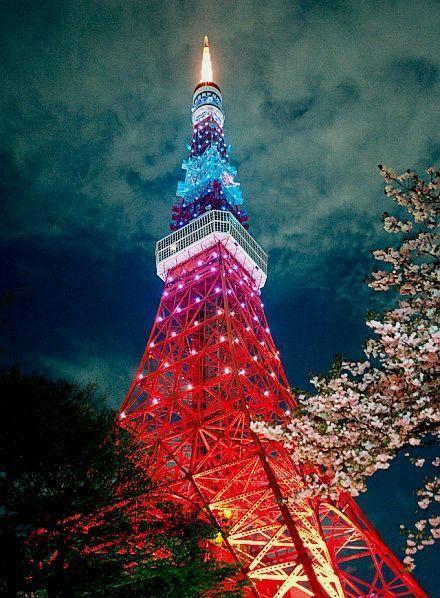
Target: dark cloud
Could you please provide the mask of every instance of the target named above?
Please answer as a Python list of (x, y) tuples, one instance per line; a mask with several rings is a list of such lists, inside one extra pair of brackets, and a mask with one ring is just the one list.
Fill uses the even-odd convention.
[(314, 103), (314, 98), (312, 97), (305, 98), (291, 101), (285, 100), (269, 100), (265, 102), (262, 107), (265, 117), (268, 117), (276, 127), (283, 128), (288, 128), (292, 122), (304, 116), (312, 107)]
[(395, 79), (397, 88), (403, 92), (408, 88), (417, 90), (432, 89), (438, 81), (439, 70), (438, 65), (424, 58), (406, 58), (397, 60), (391, 65), (392, 72), (391, 76)]

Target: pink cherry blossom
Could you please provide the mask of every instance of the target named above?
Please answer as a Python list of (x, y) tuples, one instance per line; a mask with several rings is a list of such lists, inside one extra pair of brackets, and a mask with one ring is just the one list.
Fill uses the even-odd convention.
[[(440, 237), (438, 231), (440, 208), (440, 173), (433, 168), (427, 169), (428, 181), (410, 170), (399, 175), (380, 165), (380, 171), (386, 182), (385, 194), (408, 213), (408, 221), (385, 213), (383, 217), (384, 230), (393, 234), (393, 245), (373, 252), (374, 257), (385, 265), (372, 274), (368, 284), (374, 291), (395, 291), (398, 298), (389, 310), (366, 321), (373, 335), (365, 344), (365, 360), (360, 362), (340, 362), (334, 365), (329, 377), (316, 376), (311, 380), (316, 392), (310, 396), (298, 395), (298, 409), (284, 422), (255, 422), (251, 425), (256, 432), (283, 442), (297, 464), (309, 464), (314, 471), (306, 476), (304, 488), (298, 491), (303, 496), (336, 496), (340, 489), (347, 490), (354, 496), (366, 490), (366, 479), (380, 469), (385, 469), (404, 446), (420, 446), (424, 441), (440, 434), (439, 384), (440, 374)], [(417, 493), (418, 504), (426, 519), (418, 520), (414, 534), (408, 533), (405, 563), (409, 569), (415, 568), (413, 555), (440, 537), (440, 517), (431, 511), (440, 507), (440, 477), (426, 478), (424, 486)], [(440, 456), (430, 463), (421, 458), (411, 460), (418, 467), (440, 466)]]

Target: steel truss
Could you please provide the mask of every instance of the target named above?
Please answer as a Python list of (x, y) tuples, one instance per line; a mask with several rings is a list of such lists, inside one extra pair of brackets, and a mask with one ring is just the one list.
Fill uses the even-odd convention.
[(221, 532), (215, 551), (220, 558), (239, 560), (249, 581), (248, 595), (269, 598), (317, 596), (340, 597), (423, 597), (425, 593), (383, 542), (350, 496), (342, 493), (336, 501), (287, 500), (303, 486), (304, 471), (294, 465), (281, 443), (257, 437), (250, 428), (251, 419), (285, 420), (287, 412), (296, 406), (268, 325), (259, 293), (253, 281), (224, 246), (218, 243), (169, 272), (155, 321), (136, 375), (120, 411), (121, 422), (139, 435), (150, 449), (148, 468), (161, 496), (197, 507), (217, 523)]

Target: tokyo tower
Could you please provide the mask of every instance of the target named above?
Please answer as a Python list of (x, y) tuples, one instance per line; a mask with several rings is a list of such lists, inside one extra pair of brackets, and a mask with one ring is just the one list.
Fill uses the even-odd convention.
[(171, 233), (156, 243), (157, 274), (164, 280), (164, 290), (141, 363), (120, 411), (121, 423), (142, 439), (149, 450), (146, 466), (162, 497), (197, 509), (220, 529), (212, 549), (218, 558), (237, 562), (247, 579), (246, 595), (259, 598), (304, 597), (421, 597), (427, 595), (384, 543), (351, 497), (342, 491), (338, 500), (310, 499), (287, 500), (304, 486), (305, 469), (296, 467), (281, 444), (254, 434), (249, 423), (256, 417), (283, 422), (296, 405), (266, 319), (260, 295), (267, 273), (267, 254), (250, 234), (240, 186), (235, 179), (236, 171), (229, 162), (229, 148), (225, 145), (223, 129), (224, 119), (221, 90), (213, 80), (209, 44), (205, 36), (200, 83), (195, 88), (191, 113), (193, 132), (188, 159), (183, 162), (186, 180), (178, 183), (177, 200), (172, 209)]

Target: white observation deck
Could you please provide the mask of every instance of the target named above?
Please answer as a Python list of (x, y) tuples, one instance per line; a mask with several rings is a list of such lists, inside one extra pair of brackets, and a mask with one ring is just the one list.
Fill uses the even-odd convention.
[(263, 287), (267, 278), (267, 254), (247, 231), (229, 211), (212, 210), (203, 214), (186, 225), (163, 238), (156, 243), (156, 258), (157, 274), (164, 281), (168, 272), (176, 266), (221, 241), (225, 247), (245, 269), (253, 279), (257, 288)]

